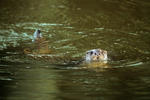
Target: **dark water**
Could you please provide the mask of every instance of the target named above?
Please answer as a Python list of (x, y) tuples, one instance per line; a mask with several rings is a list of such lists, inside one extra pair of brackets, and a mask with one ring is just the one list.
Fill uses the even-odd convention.
[[(150, 19), (150, 0), (74, 0), (5, 0), (1, 0), (0, 3), (0, 100), (28, 100), (26, 99), (35, 100), (150, 100)], [(101, 48), (107, 50), (111, 59), (109, 62), (109, 68), (91, 68), (81, 68), (80, 65), (73, 63), (69, 63), (75, 60), (75, 63), (84, 57), (85, 51), (95, 48)], [(23, 48), (31, 48), (32, 44), (32, 35), (35, 29), (40, 29), (48, 42), (49, 48), (52, 52), (51, 54), (39, 55), (38, 54), (33, 57), (23, 54)], [(50, 56), (55, 56), (54, 58)]]

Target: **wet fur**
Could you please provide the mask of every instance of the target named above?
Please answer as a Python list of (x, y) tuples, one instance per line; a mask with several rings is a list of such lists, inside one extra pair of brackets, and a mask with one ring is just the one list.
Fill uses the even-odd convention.
[(87, 62), (96, 61), (107, 61), (108, 60), (107, 55), (107, 51), (106, 50), (98, 49), (92, 49), (94, 50), (90, 50), (86, 52), (86, 56), (85, 59)]

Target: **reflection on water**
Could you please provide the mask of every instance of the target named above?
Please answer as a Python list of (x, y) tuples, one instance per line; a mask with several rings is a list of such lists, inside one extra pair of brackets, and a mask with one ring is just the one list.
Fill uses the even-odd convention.
[[(70, 0), (21, 0), (17, 1), (11, 0), (1, 0), (0, 3), (0, 53), (0, 99), (5, 100), (17, 100), (19, 99), (24, 100), (28, 99), (51, 100), (89, 100), (93, 99), (111, 100), (121, 99), (150, 100), (150, 84), (149, 76), (150, 74), (149, 64), (150, 56), (150, 28), (149, 30), (150, 22), (150, 2), (145, 0), (126, 0), (122, 1), (116, 0)], [(106, 69), (102, 64), (100, 68), (83, 68), (78, 64), (83, 58), (86, 50), (100, 48), (107, 50), (109, 54), (110, 60)], [(31, 49), (35, 49), (32, 42), (33, 36), (32, 36), (35, 29), (40, 29), (48, 42), (48, 47), (52, 52), (48, 54), (25, 55), (23, 51), (26, 48)]]
[(20, 100), (25, 100), (29, 98), (33, 99), (46, 100), (67, 100), (65, 99), (73, 100), (75, 99), (82, 100), (100, 99), (113, 100), (126, 98), (124, 99), (139, 99), (141, 100), (149, 98), (149, 93), (150, 95), (149, 89), (150, 85), (148, 84), (150, 83), (149, 76), (150, 71), (149, 67), (141, 66), (137, 66), (141, 68), (125, 68), (127, 67), (121, 68), (115, 68), (99, 70), (96, 71), (91, 69), (55, 69), (55, 66), (36, 64), (32, 65), (27, 64), (21, 65), (13, 65), (1, 66), (0, 80), (1, 90), (3, 90), (0, 96), (2, 100), (6, 100), (4, 99), (10, 100), (14, 99), (15, 100), (22, 99)]
[[(29, 98), (33, 98), (35, 99), (37, 98), (43, 100), (48, 100), (46, 99), (54, 100), (55, 96), (56, 95), (52, 96), (48, 94), (52, 94), (52, 95), (58, 92), (57, 88), (55, 85), (55, 78), (57, 77), (57, 73), (53, 73), (56, 71), (47, 70), (48, 68), (44, 66), (42, 69), (41, 66), (35, 65), (32, 66), (28, 65), (16, 65), (10, 67), (14, 67), (15, 68), (11, 68), (9, 67), (11, 66), (7, 66), (7, 68), (8, 72), (1, 72), (1, 74), (3, 77), (4, 78), (0, 78), (1, 80), (1, 89), (5, 91), (6, 91), (1, 94), (1, 98), (3, 99), (7, 98), (6, 99), (10, 100), (14, 99), (18, 99), (25, 100)], [(3, 66), (0, 67), (3, 68)], [(4, 69), (6, 67), (5, 65)], [(6, 97), (4, 96), (5, 94), (6, 96)]]

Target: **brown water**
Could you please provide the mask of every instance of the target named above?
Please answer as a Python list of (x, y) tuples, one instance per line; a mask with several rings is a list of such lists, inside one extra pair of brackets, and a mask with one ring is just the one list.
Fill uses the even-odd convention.
[[(150, 100), (150, 19), (150, 1), (146, 0), (72, 0), (1, 0), (0, 3), (0, 100), (28, 100), (26, 99), (35, 100)], [(86, 51), (95, 48), (101, 48), (107, 50), (109, 53), (110, 61), (108, 62), (109, 68), (102, 68), (103, 66), (99, 68), (81, 68), (79, 64), (75, 64), (83, 58)], [(35, 29), (40, 29), (47, 40), (52, 54), (38, 55), (34, 55), (38, 58), (34, 58), (23, 54), (23, 48), (31, 48), (32, 44), (32, 35)], [(50, 56), (55, 56), (54, 58)]]

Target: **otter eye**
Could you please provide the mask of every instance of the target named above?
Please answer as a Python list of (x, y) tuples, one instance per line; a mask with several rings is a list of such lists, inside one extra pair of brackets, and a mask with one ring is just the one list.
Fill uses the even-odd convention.
[(96, 52), (95, 55), (97, 55)]
[(91, 51), (90, 53), (92, 56), (93, 52), (93, 51)]
[(41, 33), (40, 29), (39, 31), (38, 29), (38, 33)]

